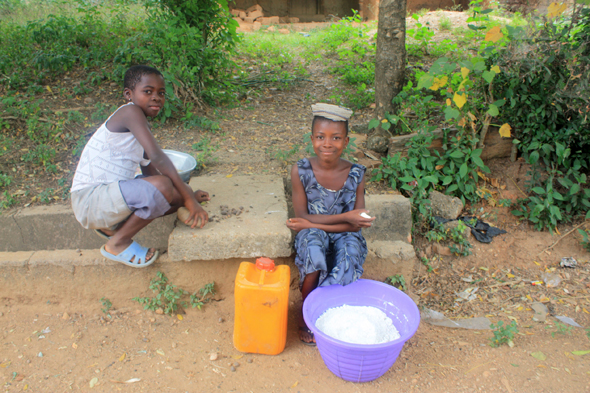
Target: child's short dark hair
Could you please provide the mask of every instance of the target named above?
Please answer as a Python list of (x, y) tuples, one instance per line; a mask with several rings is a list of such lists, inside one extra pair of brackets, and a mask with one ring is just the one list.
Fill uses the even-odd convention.
[[(313, 120), (312, 121), (312, 125), (311, 129), (312, 133), (315, 125), (317, 121), (322, 121), (337, 122), (335, 121), (322, 116), (314, 116)], [(343, 120), (345, 127), (346, 137), (348, 134), (348, 129), (349, 125), (348, 124), (348, 120), (344, 121)], [(338, 123), (342, 123), (342, 122), (338, 121)]]
[(124, 78), (124, 87), (130, 90), (134, 90), (137, 83), (141, 80), (142, 76), (147, 75), (158, 75), (163, 77), (161, 72), (155, 68), (149, 66), (143, 65), (136, 65), (129, 68), (126, 72)]

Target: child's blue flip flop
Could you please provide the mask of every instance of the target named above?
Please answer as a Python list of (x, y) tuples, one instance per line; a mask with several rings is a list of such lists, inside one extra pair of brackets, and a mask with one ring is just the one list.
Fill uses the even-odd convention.
[(157, 260), (159, 254), (157, 250), (155, 252), (152, 258), (146, 261), (146, 257), (149, 249), (140, 245), (134, 240), (131, 245), (126, 249), (117, 255), (114, 255), (106, 251), (105, 246), (101, 247), (100, 251), (103, 256), (111, 260), (122, 263), (128, 266), (136, 268), (141, 268), (146, 267), (150, 265)]

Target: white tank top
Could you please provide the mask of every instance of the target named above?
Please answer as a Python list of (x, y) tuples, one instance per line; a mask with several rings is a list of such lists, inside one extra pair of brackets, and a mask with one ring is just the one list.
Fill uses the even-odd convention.
[(138, 165), (147, 166), (151, 161), (144, 158), (144, 149), (131, 132), (114, 133), (108, 130), (107, 123), (116, 112), (124, 106), (134, 104), (128, 103), (119, 108), (98, 128), (86, 145), (83, 151), (74, 176), (71, 191), (72, 192), (102, 183), (111, 183), (116, 181), (133, 179)]

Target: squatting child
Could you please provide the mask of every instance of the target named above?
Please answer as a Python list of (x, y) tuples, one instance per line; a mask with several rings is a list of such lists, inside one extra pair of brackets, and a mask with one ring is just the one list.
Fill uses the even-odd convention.
[[(134, 236), (154, 219), (174, 212), (183, 205), (189, 210), (190, 215), (186, 222), (202, 228), (208, 220), (208, 216), (199, 203), (210, 199), (208, 193), (200, 190), (195, 192), (183, 182), (173, 164), (159, 146), (151, 132), (147, 117), (154, 118), (165, 104), (165, 82), (161, 73), (155, 68), (139, 65), (128, 69), (124, 77), (124, 96), (128, 103), (117, 109), (98, 129), (85, 146), (75, 173), (71, 190), (72, 205), (76, 218), (84, 228), (93, 229), (108, 241), (101, 249), (102, 255), (109, 259), (134, 267), (146, 267), (157, 259), (158, 253), (155, 249), (143, 247), (133, 240)], [(135, 178), (135, 172), (139, 165), (143, 174)]]
[[(298, 161), (291, 169), (292, 195), (295, 218), (287, 220), (287, 226), (298, 233), (295, 239), (296, 263), (300, 274), (300, 287), (303, 301), (315, 287), (335, 284), (348, 285), (361, 277), (367, 252), (366, 243), (361, 233), (361, 228), (370, 227), (375, 218), (371, 218), (366, 214), (364, 196), (365, 184), (364, 175), (366, 170), (364, 166), (344, 160), (341, 156), (349, 141), (348, 132), (348, 121), (352, 113), (349, 109), (327, 104), (312, 105), (313, 116), (311, 141), (316, 156)], [(313, 334), (306, 324), (301, 313), (299, 320), (299, 335), (302, 342), (311, 345), (315, 345)]]

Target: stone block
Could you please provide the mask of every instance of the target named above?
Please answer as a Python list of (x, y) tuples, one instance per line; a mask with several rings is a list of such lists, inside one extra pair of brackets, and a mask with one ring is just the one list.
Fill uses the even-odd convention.
[(413, 246), (411, 244), (401, 241), (375, 241), (367, 243), (368, 247), (378, 258), (390, 260), (393, 263), (408, 261), (414, 259), (416, 256)]
[(258, 4), (256, 4), (246, 9), (246, 13), (248, 13), (248, 14), (255, 11), (259, 11), (261, 12), (263, 11), (262, 7)]
[(279, 24), (279, 17), (277, 16), (274, 16), (270, 17), (262, 17), (257, 20), (263, 25), (272, 25)]
[(232, 9), (230, 12), (232, 16), (237, 17), (242, 19), (246, 17), (247, 15), (246, 11), (245, 10), (237, 9)]
[(250, 24), (254, 23), (254, 19), (249, 17), (245, 17), (243, 20), (245, 21), (243, 22)]
[(299, 21), (300, 21), (298, 17), (289, 17), (288, 19), (288, 23), (299, 23)]
[[(222, 176), (203, 177), (198, 179), (198, 187), (216, 196), (204, 207), (213, 220), (201, 229), (193, 229), (181, 223), (177, 223), (169, 238), (168, 254), (171, 261), (212, 260), (234, 258), (253, 258), (263, 256), (273, 258), (290, 256), (292, 252), (292, 233), (285, 225), (287, 218), (287, 207), (282, 178), (274, 175), (236, 176), (229, 178)], [(242, 214), (221, 218), (220, 209), (222, 205), (238, 210), (243, 207)]]
[(254, 21), (252, 25), (252, 31), (256, 31), (260, 30), (261, 26), (260, 22), (256, 21)]
[(266, 32), (275, 32), (275, 30), (274, 26), (269, 26), (266, 30)]
[[(104, 244), (104, 240), (99, 237), (91, 230), (84, 229), (77, 221), (69, 205), (52, 205), (27, 208), (18, 211), (10, 215), (0, 216), (0, 251), (27, 251), (69, 249), (94, 249), (99, 248)], [(167, 248), (168, 237), (173, 227), (174, 217), (163, 217), (155, 220), (138, 234), (135, 239), (140, 243), (163, 250)]]
[(362, 229), (363, 236), (369, 241), (399, 241), (411, 243), (411, 234), (412, 222), (410, 200), (400, 195), (367, 195), (365, 198), (365, 205), (371, 216), (376, 218), (371, 227)]
[(288, 29), (278, 29), (278, 32), (282, 34), (290, 34), (290, 30)]
[(369, 251), (363, 267), (364, 269), (363, 278), (372, 279), (378, 281), (385, 281), (386, 278), (398, 274), (403, 276), (409, 288), (413, 279), (413, 275), (414, 267), (417, 262), (412, 245), (399, 241), (377, 241), (375, 242), (368, 242)]
[(431, 203), (432, 213), (433, 215), (448, 219), (456, 219), (461, 213), (464, 207), (462, 202), (459, 198), (446, 195), (441, 193), (437, 191), (432, 191), (429, 196), (429, 199)]
[(255, 20), (264, 16), (263, 12), (258, 10), (254, 10), (256, 11), (248, 12), (247, 17), (252, 19)]

